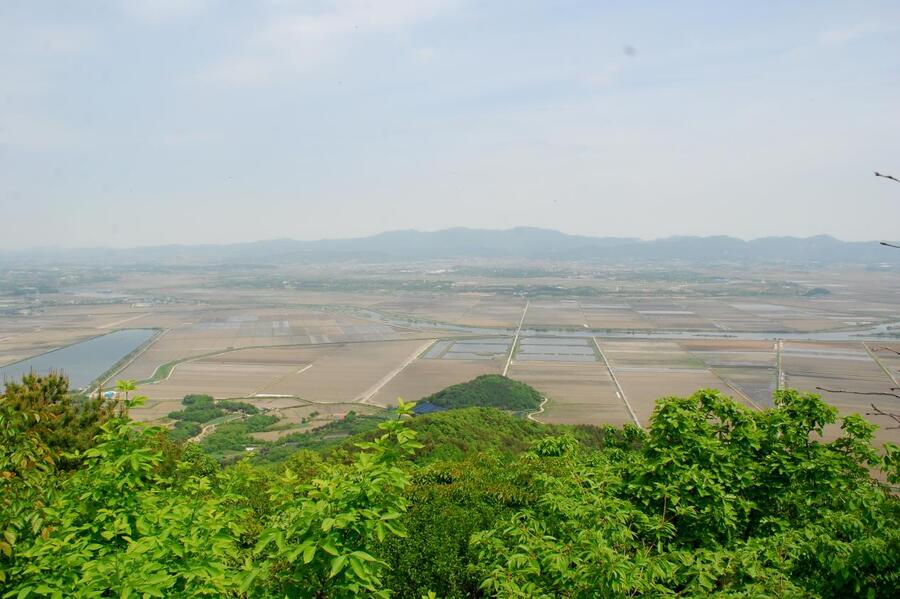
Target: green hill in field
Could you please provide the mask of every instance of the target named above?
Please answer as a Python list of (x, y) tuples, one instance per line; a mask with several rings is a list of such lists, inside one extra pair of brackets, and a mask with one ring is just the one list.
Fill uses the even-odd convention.
[(473, 407), (490, 407), (503, 410), (516, 411), (536, 410), (542, 401), (542, 397), (539, 392), (527, 384), (499, 375), (482, 375), (470, 381), (448, 387), (430, 396), (423, 398), (420, 403), (428, 403), (446, 409)]

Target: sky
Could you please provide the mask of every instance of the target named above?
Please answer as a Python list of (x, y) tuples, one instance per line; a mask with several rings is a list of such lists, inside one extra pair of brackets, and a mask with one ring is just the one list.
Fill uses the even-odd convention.
[(900, 175), (900, 2), (573, 1), (361, 0), (163, 0), (1, 1), (0, 15), (0, 248), (160, 245), (174, 243), (227, 243), (277, 238), (311, 239), (361, 236), (393, 229), (546, 227), (574, 234), (655, 238), (673, 235), (798, 236), (829, 234), (847, 240), (900, 239), (900, 183), (874, 177), (873, 170)]

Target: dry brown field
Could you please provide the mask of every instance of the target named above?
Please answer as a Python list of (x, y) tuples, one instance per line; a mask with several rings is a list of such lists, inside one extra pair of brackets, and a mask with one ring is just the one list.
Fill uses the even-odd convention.
[(636, 330), (651, 330), (656, 328), (656, 324), (634, 311), (627, 303), (614, 301), (606, 302), (594, 300), (590, 301), (581, 301), (580, 305), (586, 321), (589, 327), (597, 329)]
[(371, 403), (383, 406), (395, 406), (398, 396), (406, 401), (417, 401), (451, 385), (467, 381), (484, 374), (499, 374), (505, 365), (499, 360), (457, 360), (435, 359), (417, 359), (387, 384), (372, 398)]
[(223, 363), (213, 362), (192, 361), (180, 364), (175, 367), (168, 379), (155, 384), (141, 386), (141, 392), (153, 399), (179, 399), (191, 393), (206, 393), (217, 399), (249, 397), (264, 392), (268, 385), (298, 370), (297, 365), (275, 364), (265, 365), (261, 364)]
[(370, 341), (418, 336), (422, 334), (397, 330), (382, 324), (350, 316), (299, 309), (294, 311), (257, 311), (243, 310), (217, 311), (197, 313), (195, 322), (187, 322), (168, 331), (124, 370), (119, 374), (120, 378), (143, 380), (150, 378), (159, 366), (173, 361), (242, 348), (305, 345), (318, 345), (360, 341)]
[(598, 343), (615, 371), (648, 369), (656, 370), (705, 369), (704, 362), (687, 351), (676, 341), (643, 341), (598, 339)]
[(708, 370), (697, 369), (690, 371), (682, 370), (678, 371), (664, 370), (623, 371), (613, 368), (615, 374), (626, 396), (642, 425), (647, 428), (657, 399), (670, 396), (687, 396), (700, 389), (713, 388), (723, 391), (726, 395), (735, 396), (733, 392), (725, 386), (721, 380)]
[[(786, 387), (817, 393), (827, 402), (837, 408), (842, 415), (854, 413), (863, 414), (871, 411), (871, 404), (887, 406), (895, 410), (900, 406), (900, 401), (890, 397), (864, 396), (822, 390), (817, 387), (833, 390), (844, 390), (862, 392), (887, 392), (894, 383), (865, 351), (861, 344), (817, 344), (794, 342), (785, 342), (785, 351), (782, 357)], [(900, 431), (885, 429), (888, 419), (869, 419), (882, 426), (876, 433), (876, 441), (900, 443)], [(840, 433), (838, 427), (830, 427), (825, 437), (833, 438)]]
[(690, 351), (691, 355), (703, 361), (710, 370), (727, 381), (738, 394), (743, 396), (757, 406), (763, 407), (771, 405), (777, 377), (775, 343), (767, 341), (717, 340), (715, 341), (691, 341), (681, 342), (682, 347)]
[(524, 299), (517, 297), (500, 297), (487, 295), (481, 297), (472, 309), (463, 314), (456, 323), (462, 325), (482, 327), (512, 329), (516, 328), (521, 318), (526, 303)]
[(371, 308), (388, 313), (410, 316), (428, 321), (452, 323), (459, 323), (467, 313), (471, 312), (474, 306), (479, 303), (479, 298), (466, 295), (455, 296), (437, 295), (400, 295), (394, 298), (374, 304)]
[(525, 328), (533, 327), (537, 328), (558, 326), (583, 328), (586, 323), (584, 314), (576, 300), (560, 300), (556, 301), (531, 302), (528, 309), (524, 323)]
[(570, 363), (552, 362), (514, 362), (507, 373), (510, 378), (524, 382), (532, 386), (548, 398), (544, 413), (534, 416), (541, 422), (575, 424), (608, 424), (621, 425), (631, 421), (622, 400), (616, 396), (615, 385), (601, 362)]
[(296, 395), (315, 402), (346, 402), (359, 401), (385, 378), (393, 369), (398, 368), (411, 357), (417, 356), (424, 348), (421, 340), (408, 341), (380, 342), (347, 344), (327, 353), (315, 361), (309, 369), (283, 378), (265, 389), (265, 393)]

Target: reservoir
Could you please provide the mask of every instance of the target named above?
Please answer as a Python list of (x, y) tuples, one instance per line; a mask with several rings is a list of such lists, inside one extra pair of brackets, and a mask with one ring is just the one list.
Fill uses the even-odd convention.
[(33, 371), (38, 374), (45, 374), (53, 370), (62, 372), (69, 376), (71, 390), (87, 387), (90, 383), (103, 374), (120, 360), (149, 340), (158, 332), (154, 329), (125, 329), (77, 343), (0, 368), (0, 383), (9, 379), (19, 379), (24, 374)]

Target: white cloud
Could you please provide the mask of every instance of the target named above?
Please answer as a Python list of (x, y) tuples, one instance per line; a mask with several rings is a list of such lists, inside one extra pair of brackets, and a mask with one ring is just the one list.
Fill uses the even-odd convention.
[(250, 85), (263, 82), (283, 73), (295, 73), (329, 58), (343, 53), (359, 38), (367, 35), (390, 32), (408, 27), (435, 17), (449, 8), (452, 0), (332, 0), (321, 10), (313, 11), (294, 8), (271, 16), (245, 40), (237, 54), (215, 67), (211, 74), (213, 79), (236, 85)]

